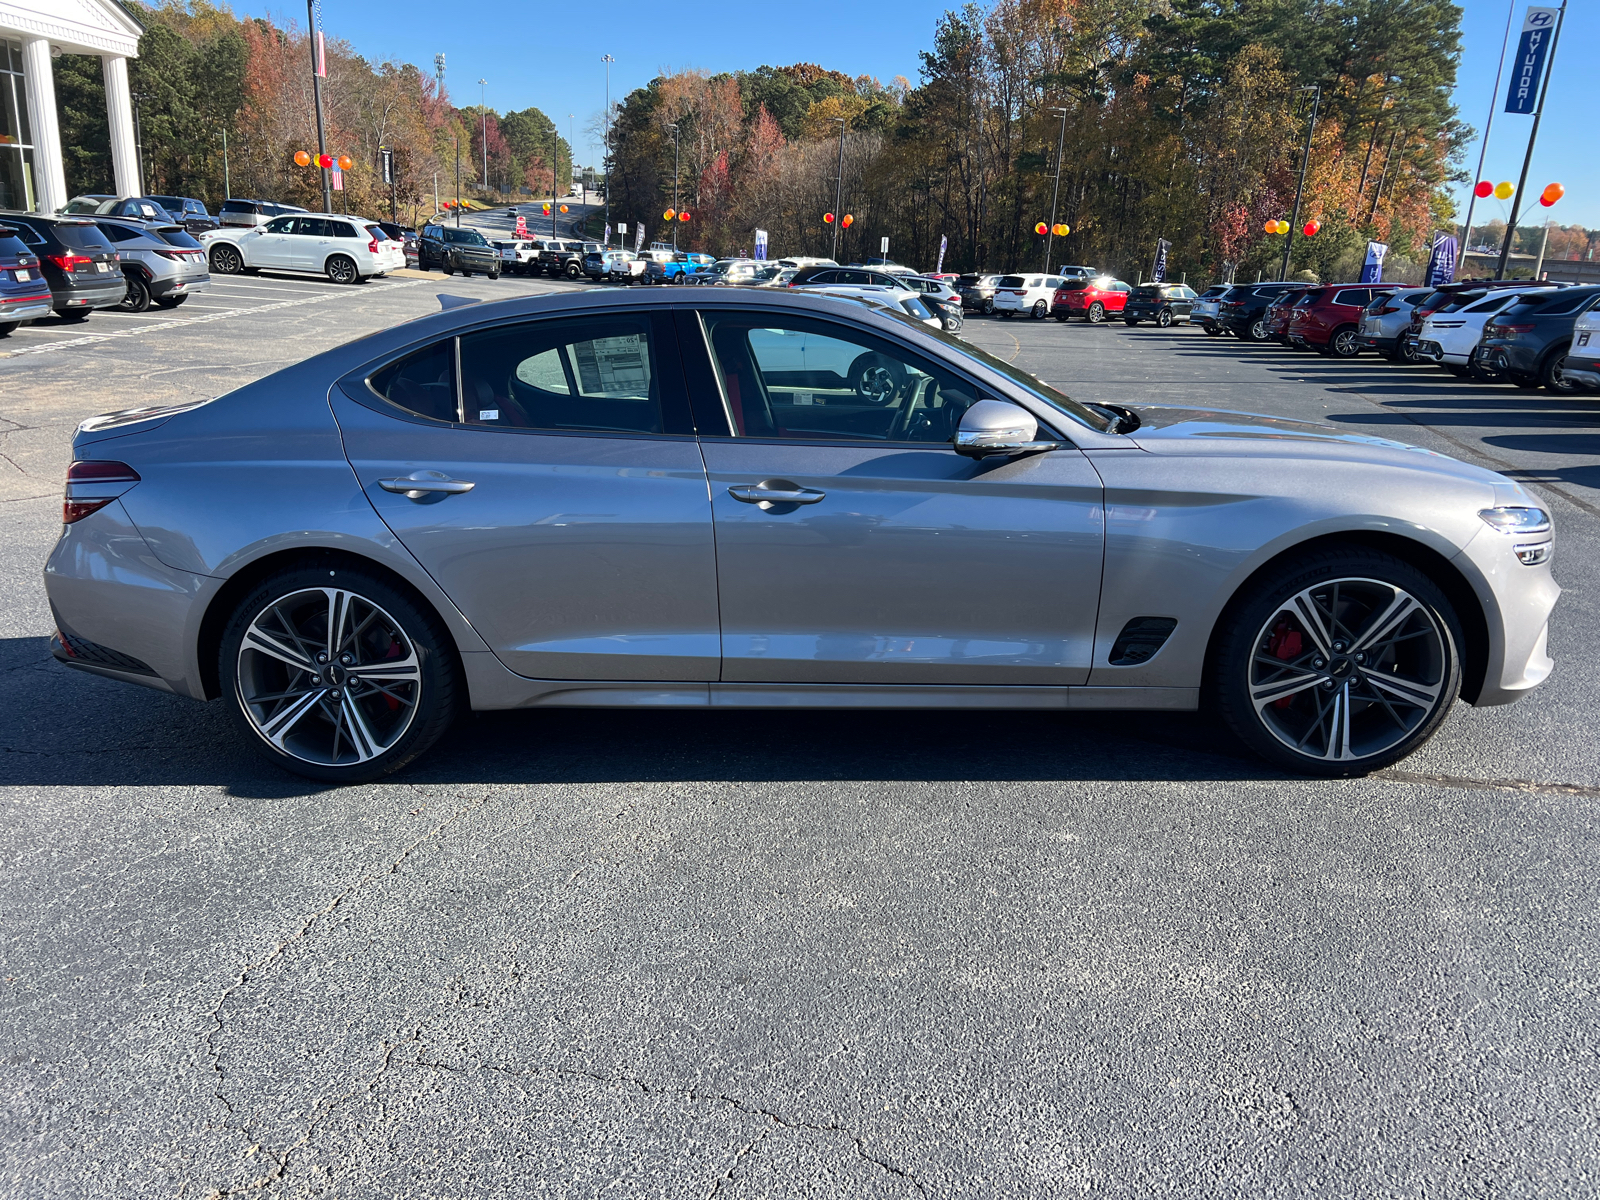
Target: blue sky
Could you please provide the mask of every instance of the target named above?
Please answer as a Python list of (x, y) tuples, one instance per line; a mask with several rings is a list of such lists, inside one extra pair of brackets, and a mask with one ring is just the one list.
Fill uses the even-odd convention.
[[(578, 163), (599, 160), (584, 128), (604, 107), (605, 74), (600, 55), (612, 54), (611, 87), (615, 99), (668, 68), (702, 67), (714, 72), (809, 60), (852, 75), (867, 73), (886, 81), (900, 73), (916, 83), (919, 51), (931, 45), (935, 20), (955, 0), (871, 0), (854, 4), (737, 3), (726, 0), (678, 0), (674, 3), (615, 0), (588, 10), (552, 6), (508, 10), (482, 1), (442, 9), (413, 0), (322, 0), (329, 36), (343, 36), (370, 58), (392, 57), (429, 67), (436, 52), (446, 53), (449, 90), (458, 105), (478, 102), (480, 77), (488, 80), (487, 102), (499, 112), (536, 105), (559, 123), (563, 135), (574, 125)], [(1529, 177), (1532, 217), (1600, 227), (1600, 155), (1596, 154), (1593, 65), (1600, 60), (1600, 11), (1579, 0), (1569, 6), (1541, 135)], [(1505, 0), (1465, 0), (1464, 50), (1455, 98), (1464, 120), (1482, 134), (1508, 10)], [(1494, 181), (1517, 179), (1532, 118), (1498, 114), (1484, 175)], [(1540, 209), (1535, 199), (1547, 182), (1563, 182), (1567, 196), (1551, 210)], [(1509, 205), (1490, 198), (1477, 206), (1483, 220), (1507, 216)], [(1527, 0), (1515, 0), (1513, 48)], [(304, 10), (271, 8), (273, 17), (304, 16)], [(263, 14), (266, 7), (244, 1), (238, 11)], [(1475, 169), (1477, 142), (1468, 151), (1466, 170)], [(1461, 190), (1458, 215), (1465, 214), (1466, 184)], [(667, 13), (693, 15), (691, 20), (661, 18)]]

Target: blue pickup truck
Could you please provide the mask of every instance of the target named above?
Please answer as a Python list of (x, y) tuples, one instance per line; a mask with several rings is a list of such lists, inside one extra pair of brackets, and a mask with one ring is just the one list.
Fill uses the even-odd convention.
[(679, 284), (690, 282), (690, 276), (708, 270), (716, 261), (714, 256), (702, 253), (678, 251), (659, 251), (653, 250), (646, 253), (645, 282), (652, 284), (670, 283)]

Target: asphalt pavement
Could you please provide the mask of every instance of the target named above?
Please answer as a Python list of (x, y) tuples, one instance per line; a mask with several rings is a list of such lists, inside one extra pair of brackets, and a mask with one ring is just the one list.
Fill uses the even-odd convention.
[(1429, 368), (1326, 359), (1173, 330), (974, 319), (966, 335), (1084, 400), (1205, 405), (1303, 417), (1409, 441), (1508, 471), (1546, 497), (1557, 521), (1555, 675), (1511, 708), (1457, 711), (1435, 740), (1397, 768), (1358, 782), (1288, 779), (1243, 753), (1203, 717), (1183, 714), (530, 712), (465, 718), (415, 770), (376, 785), (324, 790), (266, 767), (240, 746), (220, 709), (65, 671), (51, 660), (40, 566), (54, 540), (72, 427), (104, 409), (209, 396), (349, 338), (435, 309), (437, 291), (486, 297), (570, 286), (533, 280), (398, 278), (348, 289), (282, 275), (268, 283), (326, 299), (250, 302), (217, 288), (218, 318), (162, 325), (100, 314), (43, 350), (13, 337), (0, 357), (0, 598), (0, 1195), (8, 1197), (1285, 1197), (1540, 1197), (1597, 1195), (1597, 955), (1596, 542), (1600, 529), (1600, 402), (1464, 384)]

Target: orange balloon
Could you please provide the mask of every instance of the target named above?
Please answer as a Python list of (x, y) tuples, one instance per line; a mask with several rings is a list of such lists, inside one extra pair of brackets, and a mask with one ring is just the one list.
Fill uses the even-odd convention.
[(309, 165), (311, 160), (310, 154), (304, 150), (300, 150), (295, 153), (293, 157), (295, 163), (299, 166), (304, 167)]
[(847, 228), (853, 224), (854, 218), (852, 214), (845, 214), (841, 221), (842, 227)]
[(673, 220), (676, 215), (675, 209), (669, 208), (663, 213), (664, 220), (669, 221)]
[(347, 155), (340, 155), (337, 160), (337, 165), (341, 171), (347, 171), (351, 169), (353, 165), (353, 159)]
[(1269, 220), (1264, 223), (1263, 229), (1266, 234), (1275, 234), (1277, 231), (1277, 224), (1276, 220)]
[(565, 213), (569, 212), (568, 206), (564, 204), (560, 206), (560, 212)]
[(1540, 202), (1547, 207), (1551, 206), (1562, 198), (1565, 193), (1564, 185), (1558, 183), (1550, 183), (1543, 191)]

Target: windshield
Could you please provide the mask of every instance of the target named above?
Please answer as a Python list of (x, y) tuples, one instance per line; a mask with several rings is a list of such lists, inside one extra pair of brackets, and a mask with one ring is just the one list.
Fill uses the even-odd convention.
[(68, 224), (64, 223), (55, 226), (53, 231), (57, 239), (64, 245), (73, 249), (101, 251), (112, 251), (112, 246), (95, 224)]
[(170, 245), (183, 249), (203, 249), (201, 243), (185, 230), (176, 227), (157, 231), (159, 236)]
[(478, 231), (464, 228), (446, 228), (444, 232), (446, 241), (463, 244), (484, 246), (488, 244), (486, 240)]

